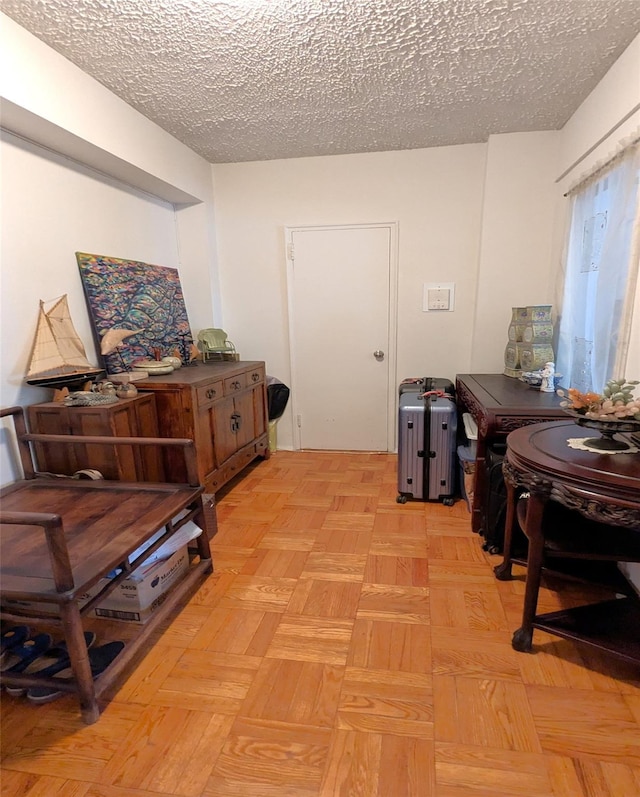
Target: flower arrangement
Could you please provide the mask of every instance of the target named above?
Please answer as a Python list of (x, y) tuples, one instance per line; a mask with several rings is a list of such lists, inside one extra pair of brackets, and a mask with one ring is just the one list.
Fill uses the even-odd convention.
[[(635, 420), (640, 421), (640, 398), (634, 398), (633, 391), (640, 382), (636, 381), (627, 382), (625, 378), (608, 381), (601, 395), (594, 392), (582, 393), (573, 387), (567, 390), (568, 398), (560, 403), (564, 408), (592, 420), (607, 421)], [(557, 390), (558, 395), (565, 396), (564, 390)]]

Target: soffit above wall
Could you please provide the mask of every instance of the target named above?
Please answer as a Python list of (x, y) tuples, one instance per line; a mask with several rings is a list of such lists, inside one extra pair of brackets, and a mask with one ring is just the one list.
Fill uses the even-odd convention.
[(640, 30), (640, 1), (628, 0), (3, 0), (2, 11), (183, 143), (213, 163), (408, 149), (487, 141), (489, 134), (560, 129)]
[(177, 207), (186, 207), (201, 203), (201, 199), (160, 178), (145, 171), (127, 161), (88, 142), (68, 131), (7, 100), (2, 101), (2, 129), (0, 129), (0, 139), (5, 139), (5, 132), (56, 153), (91, 169), (100, 174), (113, 178), (124, 184), (170, 203)]

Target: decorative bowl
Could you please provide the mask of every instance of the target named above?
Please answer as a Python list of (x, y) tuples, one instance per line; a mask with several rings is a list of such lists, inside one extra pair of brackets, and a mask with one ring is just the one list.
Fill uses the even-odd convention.
[(153, 360), (137, 362), (134, 365), (134, 369), (146, 371), (148, 375), (162, 375), (170, 373), (174, 370), (173, 366), (165, 362)]
[[(521, 373), (520, 377), (520, 381), (523, 381), (531, 387), (539, 390), (541, 386), (543, 377), (541, 371), (534, 371), (532, 372), (526, 371)], [(554, 376), (554, 388), (558, 388), (560, 379), (562, 378), (562, 374), (556, 373)]]
[(601, 436), (597, 438), (589, 438), (584, 441), (589, 447), (604, 451), (624, 451), (630, 449), (632, 445), (625, 441), (614, 439), (614, 435), (618, 433), (640, 433), (640, 421), (631, 418), (627, 419), (606, 420), (600, 419), (591, 419), (571, 409), (564, 409), (565, 413), (574, 419), (575, 423), (583, 427), (599, 431)]
[(130, 383), (121, 383), (117, 385), (116, 391), (116, 395), (120, 398), (131, 398), (137, 395), (138, 391), (133, 383), (129, 382)]
[(542, 376), (540, 372), (523, 372), (520, 376), (520, 380), (526, 383), (531, 387), (535, 387), (539, 388), (542, 382)]

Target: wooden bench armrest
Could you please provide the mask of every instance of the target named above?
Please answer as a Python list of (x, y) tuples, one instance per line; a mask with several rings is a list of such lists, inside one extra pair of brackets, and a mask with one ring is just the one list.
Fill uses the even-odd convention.
[(62, 518), (58, 514), (36, 512), (0, 511), (0, 524), (34, 526), (41, 527), (44, 531), (55, 585), (58, 592), (65, 592), (75, 587), (70, 560), (66, 543)]
[(19, 436), (19, 440), (27, 442), (50, 443), (67, 445), (100, 444), (111, 446), (134, 446), (147, 447), (152, 446), (166, 448), (170, 447), (179, 448), (183, 450), (187, 475), (187, 483), (191, 486), (199, 486), (199, 482), (195, 444), (193, 440), (182, 438), (113, 437), (107, 436), (66, 435), (25, 433)]
[(124, 437), (46, 434), (32, 434), (27, 432), (23, 407), (16, 406), (0, 410), (0, 418), (12, 416), (24, 475), (26, 479), (33, 479), (37, 474), (31, 452), (30, 443), (52, 443), (66, 445), (91, 444), (101, 444), (111, 446), (136, 446), (143, 447), (148, 446), (181, 448), (184, 453), (187, 482), (190, 486), (200, 486), (197, 465), (197, 460), (194, 440), (182, 438)]

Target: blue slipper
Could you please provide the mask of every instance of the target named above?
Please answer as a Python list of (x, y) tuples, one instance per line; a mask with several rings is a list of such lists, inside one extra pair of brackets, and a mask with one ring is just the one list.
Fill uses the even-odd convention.
[[(9, 673), (35, 674), (49, 677), (57, 674), (71, 665), (66, 643), (62, 641), (53, 646), (46, 649), (21, 669), (12, 668)], [(6, 686), (5, 691), (12, 696), (20, 696), (27, 691), (27, 687), (15, 686)], [(84, 635), (86, 645), (89, 649), (97, 639), (94, 632), (86, 631)]]
[[(124, 642), (114, 641), (89, 650), (89, 660), (93, 677), (97, 678), (117, 657), (124, 647)], [(62, 690), (52, 687), (32, 687), (27, 690), (27, 698), (31, 703), (39, 704), (51, 702), (66, 693)], [(61, 680), (70, 681), (72, 673), (70, 662), (68, 667), (57, 670), (53, 675), (58, 675)]]
[(4, 658), (0, 666), (0, 671), (21, 672), (33, 661), (48, 649), (52, 643), (52, 638), (50, 634), (46, 633), (42, 633), (30, 638), (20, 645), (16, 645), (8, 649)]
[(22, 644), (29, 638), (30, 630), (25, 624), (24, 626), (14, 626), (9, 628), (0, 635), (0, 666), (2, 665), (9, 651), (14, 647)]

